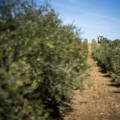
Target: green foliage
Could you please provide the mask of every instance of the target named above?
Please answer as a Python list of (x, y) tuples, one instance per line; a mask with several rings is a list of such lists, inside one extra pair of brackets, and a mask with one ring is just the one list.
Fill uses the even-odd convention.
[[(83, 41), (83, 49), (85, 50), (86, 55), (85, 56), (88, 56), (88, 39), (84, 39), (84, 41)], [(84, 49), (85, 47), (86, 49)], [(86, 58), (88, 58), (86, 57)], [(87, 60), (87, 59), (86, 60)]]
[(107, 41), (103, 41), (99, 47), (98, 46), (93, 40), (92, 45), (92, 50), (93, 56), (98, 62), (98, 63), (104, 67), (104, 69), (109, 70), (107, 71), (111, 72), (111, 74), (112, 78), (116, 80), (116, 81), (120, 81), (120, 40), (116, 40), (112, 41), (108, 40)]
[(95, 55), (98, 45), (97, 47), (97, 43), (95, 39), (92, 40), (91, 48), (92, 52), (92, 55), (95, 59), (94, 55), (95, 57), (94, 53)]
[[(76, 76), (83, 71), (86, 67), (86, 63), (88, 52), (87, 41), (82, 42), (79, 37), (79, 33), (73, 25), (63, 26), (61, 21), (58, 17), (54, 10), (48, 7), (42, 6), (38, 9), (31, 7), (28, 2), (24, 2), (18, 5), (23, 10), (18, 12), (11, 18), (11, 22), (14, 26), (14, 29), (11, 29), (11, 26), (7, 26), (9, 21), (9, 20), (3, 24), (8, 27), (5, 29), (0, 29), (0, 33), (2, 33), (0, 37), (0, 90), (0, 119), (3, 120), (47, 120), (60, 119), (60, 115), (62, 114), (64, 109), (63, 106), (70, 100), (72, 93)], [(0, 22), (5, 22), (2, 18)]]

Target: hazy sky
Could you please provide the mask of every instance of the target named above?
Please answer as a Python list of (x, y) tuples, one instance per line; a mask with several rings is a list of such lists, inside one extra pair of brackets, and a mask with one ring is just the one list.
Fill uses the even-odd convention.
[(89, 41), (94, 38), (97, 38), (98, 35), (102, 35), (110, 39), (115, 39), (120, 38), (120, 0), (51, 0), (52, 7), (58, 12), (61, 19), (63, 20), (64, 24), (68, 24), (73, 23), (77, 26), (82, 29), (82, 37), (90, 39), (89, 40)]

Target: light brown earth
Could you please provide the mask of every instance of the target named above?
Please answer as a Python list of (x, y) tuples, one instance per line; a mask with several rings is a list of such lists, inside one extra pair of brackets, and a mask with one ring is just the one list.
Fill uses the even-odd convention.
[(72, 110), (65, 115), (64, 120), (120, 120), (120, 85), (114, 83), (107, 73), (103, 73), (101, 72), (101, 68), (96, 65), (94, 60), (91, 57), (91, 51), (90, 47), (91, 47), (89, 44), (89, 55), (88, 64), (92, 66), (87, 72), (89, 75), (89, 80), (92, 84), (92, 86), (91, 87), (86, 84), (86, 87), (84, 91), (82, 92), (80, 92), (76, 90), (74, 92), (75, 94), (72, 100), (70, 105), (72, 109)]

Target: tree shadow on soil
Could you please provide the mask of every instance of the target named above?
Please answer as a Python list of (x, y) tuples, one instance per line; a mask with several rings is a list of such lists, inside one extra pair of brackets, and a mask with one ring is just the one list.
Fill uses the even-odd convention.
[(120, 88), (120, 82), (119, 84), (115, 83), (111, 83), (107, 85), (109, 86), (119, 88)]
[(102, 73), (107, 73), (106, 69), (102, 68), (98, 71)]
[[(114, 87), (119, 89), (120, 87), (120, 83), (117, 83), (114, 78), (113, 80), (110, 75), (111, 74), (108, 74), (106, 69), (104, 65), (98, 64), (96, 64), (100, 67), (99, 72), (103, 73), (103, 77), (110, 78), (111, 78), (110, 83), (107, 85), (110, 87)], [(120, 90), (115, 90), (117, 91), (112, 91), (112, 93), (119, 94), (120, 94)]]
[(120, 94), (120, 90), (119, 87), (120, 89), (120, 83), (116, 83), (115, 80), (111, 80), (110, 82), (112, 83), (108, 84), (108, 86), (118, 88), (119, 90), (115, 90), (111, 92), (113, 93), (118, 94)]
[(116, 81), (113, 79), (109, 81), (112, 83)]
[(112, 91), (112, 93), (120, 94), (120, 91)]
[(104, 65), (102, 65), (98, 63), (99, 64), (97, 64), (100, 68), (99, 72), (103, 73), (107, 73), (107, 71)]
[[(111, 78), (109, 74), (106, 74), (102, 77)], [(111, 80), (111, 82), (112, 82), (112, 81)], [(114, 81), (113, 80), (113, 82), (114, 82)]]

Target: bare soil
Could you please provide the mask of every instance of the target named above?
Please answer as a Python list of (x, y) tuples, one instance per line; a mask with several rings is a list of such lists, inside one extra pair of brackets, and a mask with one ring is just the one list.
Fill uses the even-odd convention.
[(91, 67), (92, 66), (87, 72), (88, 75), (89, 73), (89, 81), (90, 81), (92, 85), (90, 87), (87, 82), (85, 86), (86, 86), (84, 91), (82, 92), (78, 91), (80, 90), (75, 90), (74, 93), (75, 93), (70, 105), (72, 109), (71, 111), (67, 113), (64, 117), (64, 120), (120, 120), (120, 85), (113, 82), (112, 80), (107, 73), (103, 73), (102, 69), (98, 66), (96, 64), (94, 60), (92, 59), (91, 54), (91, 47), (89, 44), (89, 56), (88, 63)]

